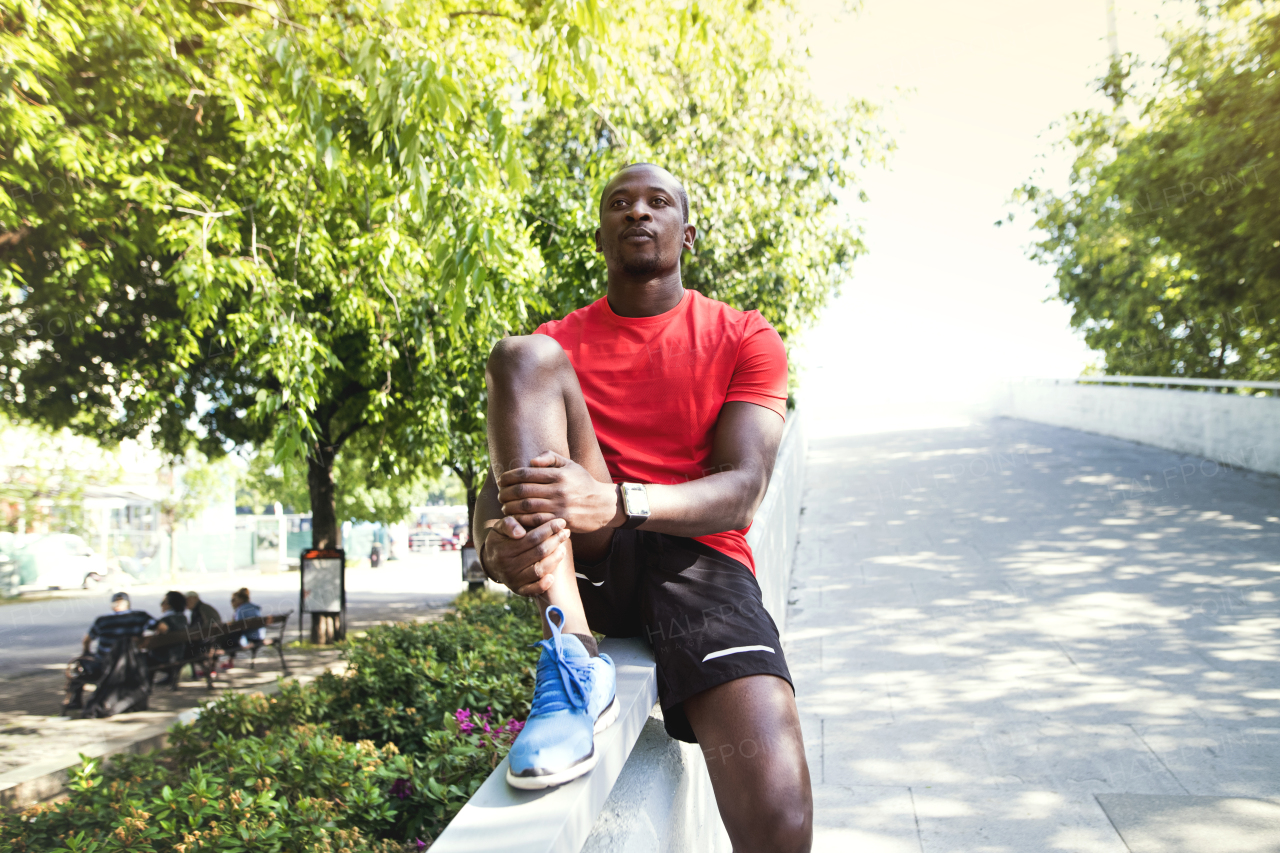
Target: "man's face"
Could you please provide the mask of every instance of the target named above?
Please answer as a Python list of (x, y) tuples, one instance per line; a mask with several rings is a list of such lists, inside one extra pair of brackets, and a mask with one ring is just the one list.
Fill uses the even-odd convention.
[(129, 601), (124, 599), (113, 601), (111, 606), (113, 611), (120, 612), (127, 610), (130, 605)]
[(192, 596), (187, 596), (186, 598), (187, 610), (194, 610), (200, 600), (196, 597)]
[(604, 254), (608, 268), (634, 276), (658, 275), (677, 269), (683, 249), (692, 249), (697, 229), (684, 223), (676, 179), (665, 170), (652, 166), (637, 166), (622, 171), (606, 186), (601, 203), (601, 223), (596, 233), (596, 249)]

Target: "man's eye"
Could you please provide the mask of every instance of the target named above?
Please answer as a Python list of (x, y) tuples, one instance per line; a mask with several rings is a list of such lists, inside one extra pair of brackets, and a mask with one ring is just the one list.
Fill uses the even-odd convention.
[(666, 199), (659, 197), (654, 200), (653, 204), (658, 205), (665, 206), (667, 203)]

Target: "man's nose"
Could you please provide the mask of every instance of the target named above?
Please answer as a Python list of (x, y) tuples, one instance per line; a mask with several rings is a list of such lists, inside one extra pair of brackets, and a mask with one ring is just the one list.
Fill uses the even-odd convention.
[(652, 221), (652, 214), (647, 205), (641, 204), (637, 204), (628, 210), (627, 215), (628, 222), (641, 221)]

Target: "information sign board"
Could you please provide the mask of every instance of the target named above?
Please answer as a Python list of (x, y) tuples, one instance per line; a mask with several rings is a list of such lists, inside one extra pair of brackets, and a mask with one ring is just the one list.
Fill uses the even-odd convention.
[[(345, 552), (341, 549), (307, 549), (302, 551), (300, 559), (300, 613), (305, 612), (341, 615), (340, 625), (345, 626)], [(301, 616), (299, 621), (300, 629), (302, 621)]]

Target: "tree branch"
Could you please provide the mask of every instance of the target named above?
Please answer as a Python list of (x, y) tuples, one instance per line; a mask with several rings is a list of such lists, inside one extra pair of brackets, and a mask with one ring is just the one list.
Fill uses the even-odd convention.
[(211, 4), (218, 5), (225, 4), (238, 5), (259, 11), (267, 15), (274, 20), (281, 23), (303, 32), (313, 32), (310, 28), (306, 27), (295, 22), (286, 17), (280, 17), (264, 7), (244, 0), (209, 0)]
[(330, 446), (330, 448), (336, 451), (353, 435), (358, 431), (368, 425), (366, 419), (362, 417), (336, 438)]
[(474, 16), (504, 18), (517, 23), (522, 23), (521, 20), (509, 14), (494, 11), (482, 10), (464, 10), (462, 11), (448, 13), (448, 17), (451, 19), (463, 16)]
[(31, 229), (25, 225), (15, 230), (4, 232), (0, 232), (0, 249), (13, 245), (14, 247), (21, 242), (30, 233)]

